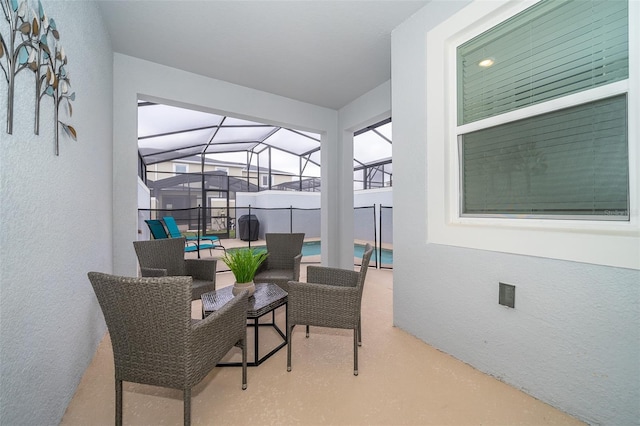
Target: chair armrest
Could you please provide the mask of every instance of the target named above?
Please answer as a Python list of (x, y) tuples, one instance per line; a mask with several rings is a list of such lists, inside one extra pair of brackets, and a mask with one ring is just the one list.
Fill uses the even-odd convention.
[(185, 270), (186, 274), (191, 276), (195, 279), (202, 280), (206, 280), (215, 282), (216, 278), (216, 273), (217, 259), (185, 259)]
[(294, 281), (298, 281), (300, 276), (300, 268), (301, 264), (302, 254), (298, 254), (298, 255), (294, 257), (293, 262), (294, 260), (293, 267), (294, 271), (293, 275), (293, 279)]
[(309, 283), (328, 284), (333, 286), (352, 287), (357, 287), (359, 276), (359, 272), (343, 269), (318, 266), (307, 266), (307, 282)]
[(167, 269), (157, 268), (142, 268), (141, 266), (141, 273), (142, 277), (160, 277), (167, 276)]
[(246, 340), (246, 318), (248, 307), (248, 291), (243, 291), (228, 302), (222, 308), (203, 319), (193, 324), (191, 331), (191, 349), (194, 363), (202, 365), (207, 372), (216, 365), (229, 350), (241, 340)]

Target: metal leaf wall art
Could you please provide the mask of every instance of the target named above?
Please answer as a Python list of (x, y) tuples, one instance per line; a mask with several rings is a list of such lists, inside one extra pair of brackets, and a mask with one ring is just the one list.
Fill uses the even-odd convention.
[(7, 134), (13, 134), (13, 112), (16, 75), (22, 71), (34, 73), (35, 90), (34, 133), (39, 135), (41, 101), (46, 97), (52, 98), (54, 107), (55, 136), (55, 154), (59, 156), (59, 129), (62, 128), (66, 135), (77, 141), (77, 134), (75, 128), (59, 119), (60, 107), (65, 107), (67, 115), (71, 118), (73, 110), (71, 102), (75, 100), (75, 92), (70, 92), (71, 84), (67, 67), (67, 57), (60, 41), (60, 36), (54, 19), (47, 16), (39, 0), (37, 12), (29, 6), (28, 0), (0, 0), (4, 17), (0, 30), (0, 68), (3, 72), (7, 84)]

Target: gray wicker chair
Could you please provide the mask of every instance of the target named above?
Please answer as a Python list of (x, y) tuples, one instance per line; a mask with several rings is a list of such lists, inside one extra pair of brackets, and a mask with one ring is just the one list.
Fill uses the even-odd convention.
[(176, 238), (174, 239), (164, 239), (145, 241), (134, 241), (133, 245), (140, 265), (141, 275), (145, 277), (172, 276), (189, 276), (193, 277), (192, 288), (192, 300), (199, 300), (202, 294), (216, 290), (216, 273), (217, 259), (184, 259), (185, 238)]
[(202, 320), (191, 320), (191, 277), (132, 278), (115, 276), (91, 271), (88, 275), (105, 318), (113, 348), (115, 371), (115, 388), (116, 402), (115, 425), (122, 425), (122, 382), (127, 381), (183, 390), (184, 406), (184, 425), (190, 425), (191, 403), (191, 389), (205, 377), (232, 347), (239, 346), (242, 350), (242, 389), (246, 389), (246, 321), (248, 292), (243, 292), (230, 301), (221, 309)]
[(299, 281), (302, 252), (302, 247), (304, 240), (305, 233), (267, 233), (265, 236), (267, 248), (269, 255), (258, 271), (254, 278), (254, 283), (274, 283), (281, 287), (283, 290), (288, 291), (288, 281)]
[(373, 250), (370, 244), (366, 244), (359, 273), (351, 270), (316, 266), (307, 266), (307, 283), (293, 281), (289, 282), (288, 297), (288, 329), (287, 370), (291, 372), (291, 358), (292, 334), (294, 326), (298, 324), (307, 326), (305, 335), (309, 338), (309, 326), (316, 326), (347, 329), (354, 329), (354, 375), (358, 376), (358, 348), (361, 344), (361, 303), (364, 284), (369, 263)]

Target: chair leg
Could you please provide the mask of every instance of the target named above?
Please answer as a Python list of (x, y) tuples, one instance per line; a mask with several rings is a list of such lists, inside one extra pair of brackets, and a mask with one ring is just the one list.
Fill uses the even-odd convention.
[(122, 380), (115, 379), (115, 426), (122, 426), (123, 422), (122, 407), (122, 400), (123, 396), (122, 394), (123, 384), (122, 386)]
[(360, 316), (358, 323), (358, 346), (362, 346), (362, 340), (361, 323), (361, 318)]
[[(242, 342), (242, 389), (246, 391), (247, 385), (247, 348), (246, 339), (243, 339)], [(255, 332), (258, 333), (257, 329)]]
[(292, 335), (293, 327), (294, 326), (290, 325), (288, 326), (288, 330), (287, 337), (288, 335), (287, 348), (287, 371), (290, 372), (291, 370), (291, 355)]
[(354, 375), (357, 376), (358, 374), (358, 330), (357, 326), (354, 330)]
[(306, 338), (310, 338), (309, 337), (310, 328), (309, 325), (306, 325)]
[(184, 389), (183, 393), (184, 407), (184, 426), (190, 426), (191, 414), (191, 390), (190, 388), (188, 389)]

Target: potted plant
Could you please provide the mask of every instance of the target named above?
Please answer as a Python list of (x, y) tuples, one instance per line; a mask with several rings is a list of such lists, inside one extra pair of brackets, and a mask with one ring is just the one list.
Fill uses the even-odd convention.
[(262, 250), (257, 250), (250, 248), (242, 248), (238, 249), (229, 249), (221, 259), (231, 270), (236, 280), (232, 292), (235, 295), (245, 289), (249, 289), (249, 296), (253, 295), (255, 291), (255, 286), (253, 282), (254, 277), (258, 269), (267, 257), (268, 253)]

